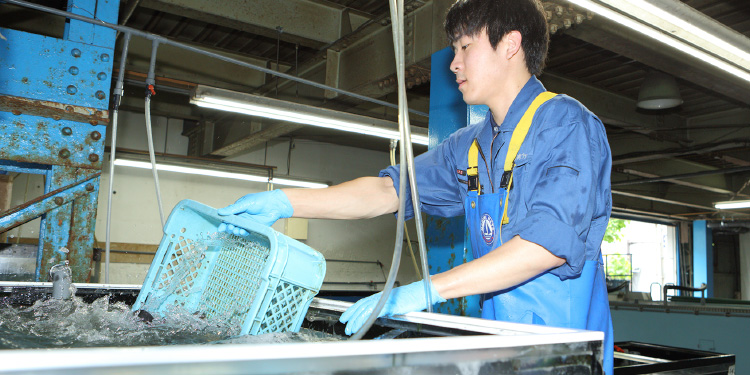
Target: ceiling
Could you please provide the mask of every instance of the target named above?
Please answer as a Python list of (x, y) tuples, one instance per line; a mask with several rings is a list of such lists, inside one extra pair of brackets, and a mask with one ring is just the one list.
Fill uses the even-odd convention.
[[(734, 199), (750, 199), (750, 100), (749, 83), (581, 9), (571, 7), (565, 0), (543, 1), (556, 32), (552, 36), (548, 63), (541, 80), (552, 91), (566, 93), (580, 100), (604, 121), (613, 153), (612, 187), (615, 213), (674, 219), (747, 219), (750, 211), (715, 211), (713, 202)], [(198, 0), (121, 0), (120, 24), (230, 56), (253, 64), (396, 104), (395, 74), (388, 2), (384, 0), (231, 0), (210, 3)], [(204, 110), (188, 104), (189, 93), (197, 83), (373, 116), (395, 121), (396, 110), (350, 98), (327, 95), (323, 90), (280, 79), (264, 73), (195, 55), (169, 46), (161, 46), (157, 63), (157, 86), (163, 94), (154, 99), (152, 113), (188, 119), (185, 134), (190, 136), (193, 156), (224, 158), (244, 153), (282, 136), (309, 139), (387, 151), (388, 141)], [(451, 0), (406, 0), (407, 68), (406, 74), (411, 109), (429, 112), (430, 54), (447, 46), (441, 27), (442, 18)], [(675, 7), (686, 5), (693, 21), (712, 30), (719, 29), (745, 47), (750, 46), (750, 2), (743, 0), (663, 0)], [(675, 109), (656, 111), (640, 110), (635, 105), (641, 85), (651, 70), (660, 70), (676, 77), (684, 103)], [(135, 110), (142, 108), (142, 83), (149, 64), (150, 42), (133, 38), (126, 67), (127, 86), (123, 106)], [(60, 19), (6, 5), (0, 12), (3, 26), (55, 35)], [(414, 115), (411, 124), (426, 127), (429, 119)], [(62, 10), (65, 1), (36, 1)]]

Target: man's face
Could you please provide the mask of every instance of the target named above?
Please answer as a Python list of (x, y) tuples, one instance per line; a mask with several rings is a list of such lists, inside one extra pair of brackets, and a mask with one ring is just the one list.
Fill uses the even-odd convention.
[(497, 48), (492, 48), (485, 30), (474, 36), (464, 35), (452, 45), (455, 55), (450, 67), (451, 71), (456, 74), (456, 80), (463, 95), (464, 101), (468, 104), (489, 104), (500, 94), (506, 80), (507, 60), (504, 55), (506, 37), (498, 43)]

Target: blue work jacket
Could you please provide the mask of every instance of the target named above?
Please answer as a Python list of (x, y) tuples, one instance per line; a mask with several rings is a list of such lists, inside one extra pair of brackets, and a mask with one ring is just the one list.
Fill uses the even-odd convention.
[[(587, 306), (578, 311), (555, 313), (563, 305), (575, 310), (577, 302), (562, 304), (528, 288), (524, 308), (537, 304), (532, 310), (541, 312), (529, 320), (516, 319), (506, 311), (513, 308), (506, 305), (515, 299), (502, 294), (511, 295), (515, 288), (483, 296), (483, 317), (529, 323), (539, 323), (571, 328), (600, 330), (605, 332), (604, 364), (606, 373), (612, 372), (612, 332), (600, 246), (607, 227), (612, 205), (610, 186), (611, 154), (603, 125), (598, 118), (577, 101), (565, 95), (558, 95), (541, 105), (534, 116), (531, 127), (515, 159), (513, 182), (508, 201), (508, 224), (503, 225), (500, 234), (501, 244), (516, 236), (540, 245), (558, 257), (565, 259), (565, 263), (523, 284), (571, 280), (570, 285), (580, 285), (581, 279), (592, 280), (576, 298), (586, 300)], [(508, 147), (513, 130), (536, 96), (546, 90), (536, 77), (531, 77), (513, 102), (502, 124), (496, 124), (490, 111), (482, 122), (458, 130), (435, 148), (415, 158), (415, 170), (422, 211), (432, 215), (450, 217), (471, 214), (465, 211), (468, 187), (466, 174), (469, 148), (476, 138), (484, 154), (479, 160), (479, 180), (484, 194), (498, 193)], [(398, 192), (399, 174), (397, 165), (381, 171), (380, 176), (390, 176)], [(406, 198), (407, 218), (414, 217), (409, 193)], [(470, 236), (482, 235), (480, 228), (470, 228)], [(489, 303), (496, 311), (485, 311)], [(516, 292), (523, 288), (534, 285), (521, 285)]]

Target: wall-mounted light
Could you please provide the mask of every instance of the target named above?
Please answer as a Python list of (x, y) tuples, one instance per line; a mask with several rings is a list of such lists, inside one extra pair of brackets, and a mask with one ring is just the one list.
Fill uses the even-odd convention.
[[(567, 0), (567, 1), (674, 48), (735, 76), (750, 83), (750, 56), (745, 49), (732, 44), (720, 38), (706, 30), (702, 30), (694, 26), (685, 26), (692, 24), (643, 0)], [(605, 2), (608, 6), (601, 4)]]
[(735, 201), (730, 201), (716, 202), (714, 205), (715, 208), (720, 209), (735, 209), (750, 208), (750, 200), (737, 200)]
[[(400, 139), (397, 124), (389, 121), (311, 106), (227, 90), (204, 86), (198, 86), (190, 102), (202, 107), (291, 122), (368, 135), (390, 139)], [(412, 126), (412, 143), (426, 145), (428, 144), (427, 129)]]
[[(171, 164), (157, 163), (157, 170), (214, 177), (235, 179), (249, 181), (267, 183), (269, 182), (268, 176), (264, 176), (240, 173), (198, 168), (175, 165)], [(272, 177), (270, 182), (274, 184), (278, 185), (308, 188), (321, 188), (328, 187), (328, 184), (300, 180), (287, 178)], [(117, 166), (131, 167), (145, 169), (151, 169), (152, 165), (148, 162), (117, 158), (114, 163)]]

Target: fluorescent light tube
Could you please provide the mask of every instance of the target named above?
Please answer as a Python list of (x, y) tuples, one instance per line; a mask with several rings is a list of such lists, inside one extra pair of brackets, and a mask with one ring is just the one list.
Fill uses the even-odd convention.
[[(227, 172), (206, 169), (187, 167), (165, 164), (156, 163), (157, 170), (214, 177), (235, 179), (265, 183), (269, 182), (267, 177), (247, 174)], [(274, 177), (271, 182), (279, 185), (309, 188), (324, 188), (329, 186), (326, 184)], [(149, 162), (135, 161), (124, 159), (116, 159), (114, 165), (146, 169), (151, 169), (152, 165)]]
[[(593, 1), (589, 0), (566, 0), (569, 2), (584, 8), (649, 37), (663, 43), (714, 66), (741, 79), (750, 82), (750, 72), (744, 70), (673, 37), (651, 27), (638, 22), (626, 16)], [(618, 3), (613, 3), (612, 7), (619, 7)], [(624, 9), (619, 11), (627, 12)]]
[[(202, 107), (291, 122), (327, 128), (390, 139), (400, 139), (398, 128), (393, 122), (357, 115), (263, 97), (203, 86), (199, 86), (190, 102)], [(425, 130), (418, 128), (413, 128), (411, 137), (412, 143), (426, 145), (428, 144), (428, 138)]]
[(716, 202), (714, 205), (715, 208), (720, 209), (733, 209), (750, 208), (750, 200), (738, 200), (736, 201), (730, 201)]
[(709, 32), (694, 25), (686, 20), (675, 15), (644, 0), (602, 0), (602, 1), (663, 31), (681, 39), (688, 41), (698, 47), (714, 54), (747, 69), (750, 67), (750, 53), (724, 40)]

